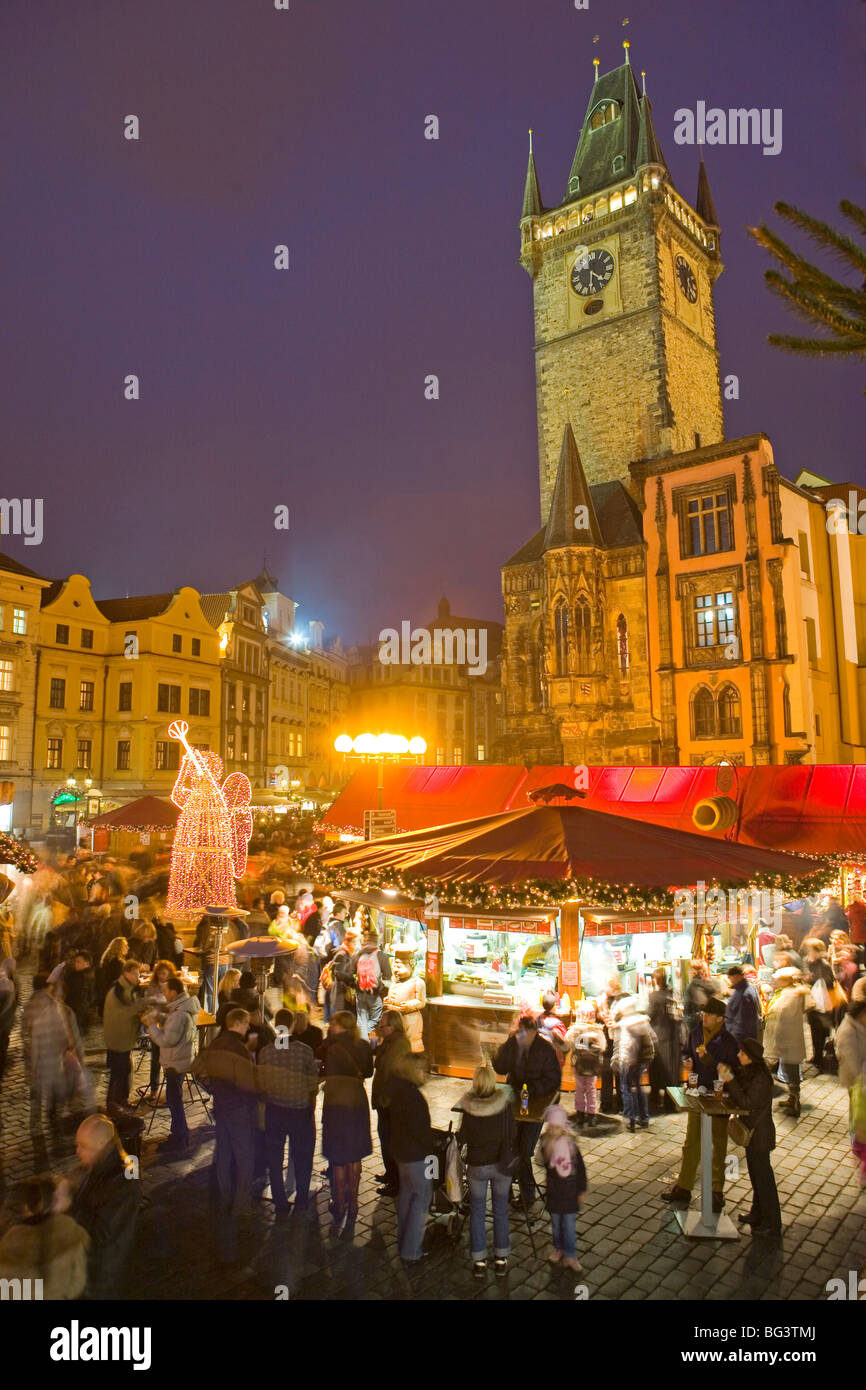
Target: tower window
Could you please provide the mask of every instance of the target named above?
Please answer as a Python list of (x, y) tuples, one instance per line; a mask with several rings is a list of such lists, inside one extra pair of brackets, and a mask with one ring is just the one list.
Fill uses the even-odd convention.
[(591, 612), (589, 603), (586, 598), (579, 598), (575, 606), (575, 645), (577, 656), (577, 668), (580, 673), (586, 672), (589, 668), (591, 645)]
[(619, 118), (621, 109), (618, 103), (614, 101), (607, 101), (599, 104), (591, 114), (589, 124), (591, 130), (595, 130)]
[(624, 155), (616, 155), (612, 162), (612, 169), (613, 173), (621, 172), (624, 168)]
[(685, 503), (683, 519), (684, 542), (683, 553), (690, 556), (711, 555), (732, 549), (731, 500), (729, 491), (716, 491), (688, 498)]
[(560, 602), (556, 607), (554, 619), (556, 655), (556, 669), (558, 675), (566, 675), (568, 671), (568, 628), (569, 618), (567, 606), (564, 602)]
[(694, 738), (712, 738), (715, 733), (715, 701), (711, 690), (705, 686), (701, 686), (694, 694), (692, 698), (692, 722)]
[(579, 176), (570, 176), (568, 188), (570, 196), (576, 194), (579, 192), (580, 181)]
[(718, 698), (718, 723), (720, 737), (741, 737), (741, 706), (739, 692), (735, 686), (728, 684), (720, 692)]
[(617, 192), (610, 195), (609, 209), (611, 213), (621, 210), (622, 205), (622, 196), (621, 192)]
[(636, 201), (637, 197), (637, 190), (635, 186), (631, 186), (625, 190), (624, 199), (625, 206), (627, 206)]
[(727, 591), (722, 593), (699, 595), (695, 596), (695, 613), (697, 646), (702, 648), (729, 645), (736, 636), (736, 617), (732, 591)]
[(620, 614), (617, 620), (617, 641), (618, 661), (621, 675), (624, 679), (628, 675), (629, 663), (628, 626), (624, 615)]

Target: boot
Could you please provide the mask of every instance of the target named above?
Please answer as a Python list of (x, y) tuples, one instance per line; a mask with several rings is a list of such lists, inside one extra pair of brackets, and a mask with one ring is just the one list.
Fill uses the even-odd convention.
[(578, 1128), (583, 1128), (587, 1119), (586, 1113), (582, 1111), (576, 1111), (576, 1120)]
[(340, 1238), (345, 1241), (349, 1242), (354, 1239), (356, 1221), (358, 1213), (358, 1208), (349, 1208), (344, 1226)]
[(593, 1113), (588, 1115), (586, 1122), (588, 1128), (593, 1129), (597, 1126), (597, 1115)]

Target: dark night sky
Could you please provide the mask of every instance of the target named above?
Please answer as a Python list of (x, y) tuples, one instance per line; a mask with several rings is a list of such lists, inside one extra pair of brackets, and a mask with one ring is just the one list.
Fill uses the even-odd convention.
[[(299, 623), (318, 616), (348, 640), (368, 640), (381, 624), (429, 620), (443, 591), (458, 612), (501, 618), (498, 567), (539, 525), (530, 281), (517, 263), (519, 212), (531, 124), (544, 202), (562, 198), (598, 55), (604, 71), (619, 64), (626, 35), (635, 69), (645, 68), (660, 141), (679, 190), (694, 201), (698, 153), (673, 143), (674, 109), (697, 104), (783, 108), (783, 153), (772, 159), (751, 146), (707, 149), (708, 171), (722, 227), (725, 271), (715, 290), (722, 371), (740, 376), (740, 402), (726, 404), (727, 436), (767, 431), (783, 475), (807, 465), (835, 479), (866, 482), (862, 445), (862, 367), (793, 359), (766, 346), (767, 331), (796, 331), (796, 323), (762, 286), (766, 258), (744, 233), (782, 198), (834, 221), (839, 198), (862, 196), (863, 7), (837, 0), (728, 0), (719, 7), (682, 0), (594, 0), (581, 12), (567, 0), (292, 0), (288, 14), (264, 0), (3, 0), (0, 434), (3, 495), (45, 498), (44, 544), (3, 543), (9, 552), (49, 576), (86, 572), (98, 597), (166, 590), (184, 583), (217, 590), (257, 573), (263, 555), (300, 606)], [(129, 371), (141, 376), (141, 401), (125, 403), (121, 383)], [(272, 528), (277, 504), (291, 508), (290, 537)], [(273, 245), (288, 243), (292, 269), (273, 270)], [(122, 138), (126, 113), (141, 118), (139, 143)], [(424, 401), (423, 378), (439, 374), (441, 400)], [(439, 142), (422, 138), (427, 113), (440, 116)]]

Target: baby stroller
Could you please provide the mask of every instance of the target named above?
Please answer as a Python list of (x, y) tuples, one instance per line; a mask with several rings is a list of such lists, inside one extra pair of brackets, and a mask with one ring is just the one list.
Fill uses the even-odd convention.
[(432, 1130), (432, 1156), (436, 1161), (436, 1171), (433, 1176), (433, 1192), (427, 1225), (438, 1224), (442, 1218), (446, 1218), (447, 1232), (453, 1243), (459, 1241), (468, 1213), (468, 1183), (465, 1163), (453, 1125), (450, 1121), (447, 1130)]

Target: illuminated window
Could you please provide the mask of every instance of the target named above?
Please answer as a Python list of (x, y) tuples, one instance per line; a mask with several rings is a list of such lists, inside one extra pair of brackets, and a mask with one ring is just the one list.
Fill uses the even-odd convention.
[(455, 744), (453, 751), (453, 761), (454, 765), (462, 765), (463, 761), (463, 751), (461, 746), (456, 746)]
[(486, 752), (484, 743), (479, 743), (477, 746), (477, 760), (479, 763), (485, 761)]
[(60, 769), (62, 766), (63, 738), (49, 738), (47, 741), (47, 754), (46, 767), (50, 769)]
[(303, 743), (303, 735), (299, 732), (296, 739), (297, 757), (299, 758), (303, 756), (302, 741)]
[(2, 725), (0, 728), (0, 761), (7, 761), (11, 760), (11, 726)]
[(637, 197), (637, 190), (635, 186), (631, 186), (625, 190), (624, 199), (625, 206), (627, 206), (636, 201)]
[(601, 102), (590, 115), (590, 129), (595, 130), (618, 119), (620, 115), (620, 105), (613, 101)]
[(628, 626), (624, 615), (620, 614), (617, 620), (617, 647), (620, 672), (622, 677), (627, 676), (629, 668)]
[(116, 747), (116, 768), (119, 770), (129, 770), (130, 766), (131, 742), (128, 738), (121, 740), (117, 740)]
[(13, 633), (17, 635), (26, 635), (27, 625), (27, 614), (25, 609), (19, 608), (13, 608)]
[(437, 746), (436, 751), (436, 765), (441, 766), (445, 765), (445, 748), (442, 746)]
[(15, 688), (14, 683), (14, 662), (11, 660), (0, 660), (0, 691), (11, 691)]
[(95, 686), (94, 682), (84, 680), (80, 682), (80, 698), (79, 709), (82, 711), (92, 711), (94, 707), (94, 700)]
[(77, 743), (77, 768), (88, 771), (91, 767), (92, 751), (92, 741), (88, 739), (84, 740), (79, 739)]
[(595, 204), (595, 213), (596, 217), (600, 217), (606, 215), (608, 210), (608, 202), (606, 197), (600, 197)]
[(610, 195), (609, 210), (612, 213), (621, 209), (623, 201), (621, 192), (617, 192)]
[(720, 594), (695, 595), (696, 642), (698, 647), (712, 647), (730, 644), (736, 636), (736, 614), (732, 591), (726, 591)]
[(739, 692), (735, 686), (728, 684), (722, 688), (718, 696), (719, 735), (723, 737), (740, 737), (742, 732), (741, 719), (741, 704)]
[(554, 619), (556, 654), (556, 670), (558, 675), (566, 675), (568, 671), (568, 610), (565, 602), (561, 601), (556, 607)]

